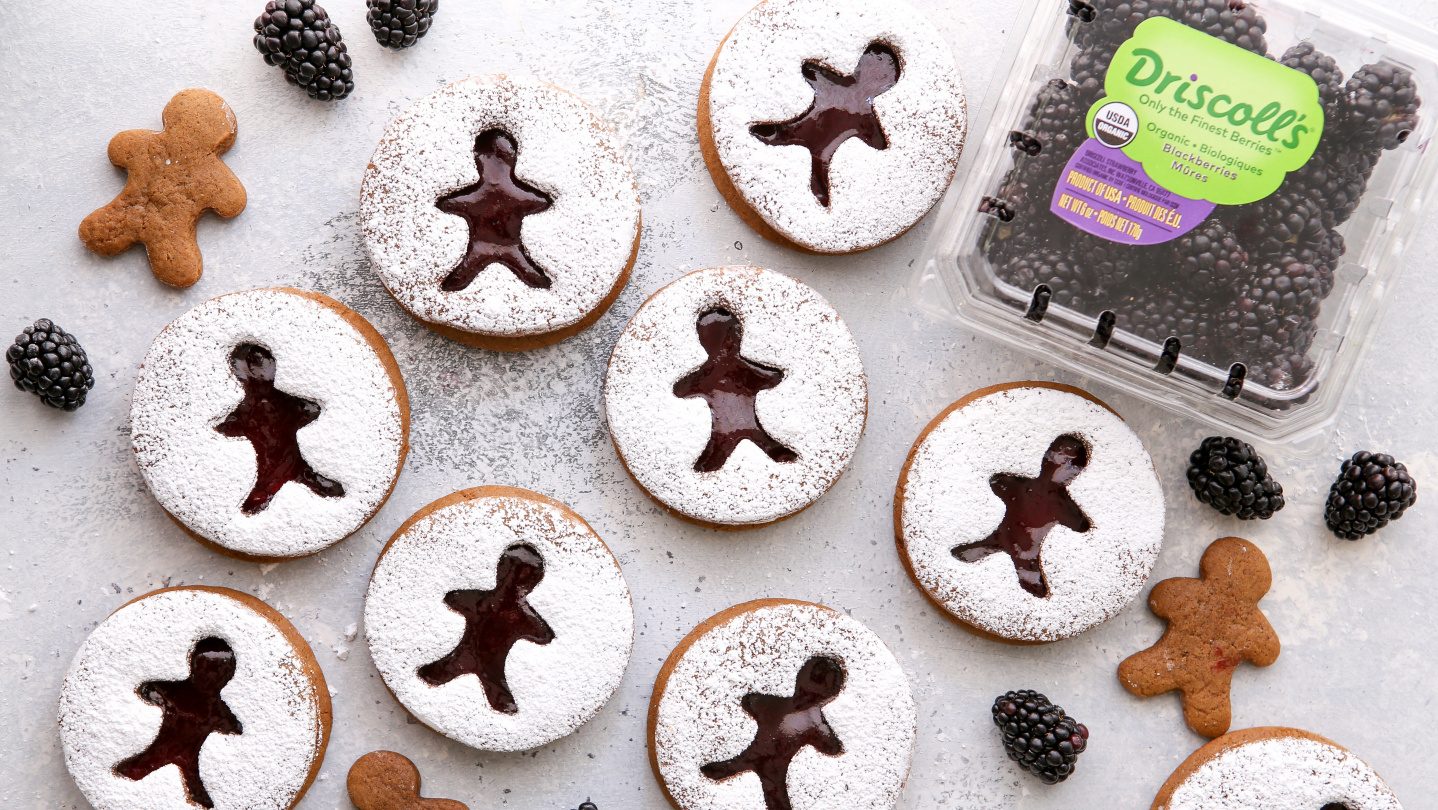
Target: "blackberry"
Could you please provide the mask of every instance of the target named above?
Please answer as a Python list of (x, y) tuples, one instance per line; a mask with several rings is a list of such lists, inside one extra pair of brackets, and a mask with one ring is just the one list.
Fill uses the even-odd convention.
[(1310, 77), (1317, 85), (1327, 122), (1330, 126), (1340, 121), (1346, 98), (1343, 72), (1334, 58), (1320, 51), (1310, 42), (1302, 42), (1288, 50), (1280, 59), (1281, 63)]
[(1389, 455), (1360, 451), (1342, 463), (1338, 478), (1331, 487), (1325, 511), (1325, 520), (1330, 530), (1343, 539), (1355, 541), (1372, 534), (1403, 515), (1405, 511), (1416, 503), (1417, 485), (1405, 466)]
[(1267, 23), (1254, 7), (1244, 0), (1186, 0), (1181, 14), (1175, 18), (1183, 24), (1208, 34), (1216, 38), (1257, 54), (1268, 56), (1266, 37)]
[(591, 801), (586, 800), (584, 803), (580, 804), (576, 810), (599, 810), (598, 806)]
[(1198, 500), (1224, 514), (1245, 520), (1258, 519), (1267, 520), (1285, 506), (1282, 487), (1270, 476), (1266, 463), (1252, 446), (1235, 438), (1214, 436), (1204, 439), (1199, 448), (1191, 454), (1186, 478)]
[(1347, 129), (1360, 144), (1385, 150), (1395, 149), (1402, 145), (1417, 128), (1419, 121), (1418, 113), (1421, 103), (1414, 77), (1408, 70), (1388, 63), (1366, 65), (1354, 73), (1345, 86), (1348, 111)]
[(1216, 291), (1239, 289), (1251, 276), (1249, 253), (1239, 242), (1235, 233), (1222, 221), (1215, 218), (1176, 241), (1174, 248), (1178, 265), (1186, 282), (1199, 288)]
[(96, 383), (86, 354), (76, 338), (48, 319), (41, 319), (18, 334), (6, 353), (12, 379), (18, 389), (36, 394), (47, 406), (73, 412), (85, 404), (88, 393)]
[(1314, 157), (1299, 171), (1289, 175), (1281, 193), (1296, 192), (1305, 196), (1318, 207), (1326, 228), (1335, 228), (1347, 222), (1360, 205), (1377, 162), (1379, 153), (1336, 137), (1322, 141)]
[(311, 98), (326, 101), (338, 100), (347, 96), (354, 88), (351, 59), (339, 31), (323, 8), (312, 0), (269, 0), (264, 11), (254, 22), (254, 45), (268, 64), (283, 68), (287, 81), (303, 87)]
[(1044, 86), (1036, 96), (1025, 120), (1023, 138), (1032, 140), (1032, 144), (1038, 151), (1029, 153), (1034, 156), (1043, 155), (1049, 158), (1046, 165), (1067, 161), (1087, 137), (1086, 126), (1087, 107), (1080, 98), (1076, 86), (1062, 79), (1053, 79)]
[(366, 19), (379, 44), (387, 48), (401, 49), (410, 47), (426, 34), (438, 9), (438, 0), (367, 0), (368, 9)]
[(1255, 310), (1270, 311), (1278, 315), (1302, 315), (1316, 319), (1320, 310), (1324, 281), (1317, 267), (1294, 256), (1284, 256), (1277, 261), (1262, 265), (1246, 294)]
[(1118, 44), (1101, 46), (1082, 50), (1071, 61), (1070, 74), (1081, 98), (1090, 104), (1104, 95), (1106, 75), (1109, 67), (1116, 55)]
[(1308, 192), (1301, 188), (1286, 186), (1277, 193), (1260, 202), (1232, 209), (1223, 215), (1231, 223), (1241, 243), (1250, 246), (1251, 254), (1256, 260), (1277, 258), (1283, 254), (1319, 244), (1324, 239), (1326, 232), (1323, 204), (1310, 198)]
[(1142, 339), (1162, 345), (1171, 337), (1179, 340), (1184, 355), (1197, 357), (1208, 355), (1214, 345), (1210, 307), (1203, 295), (1183, 285), (1142, 290), (1129, 298), (1125, 305), (1116, 309), (1118, 328)]
[[(1289, 350), (1247, 365), (1249, 370), (1247, 379), (1276, 392), (1291, 392), (1302, 388), (1310, 379), (1316, 366), (1305, 351)], [(1307, 401), (1308, 394), (1298, 398), (1275, 400), (1271, 402), (1270, 407), (1282, 409)]]
[(1065, 254), (1053, 251), (1038, 250), (1012, 260), (1000, 269), (999, 274), (1003, 280), (1025, 291), (1032, 291), (1040, 285), (1047, 285), (1051, 291), (1053, 304), (1078, 309), (1083, 307), (1095, 290), (1095, 281), (1085, 268), (1075, 262), (1069, 260)]
[(1067, 715), (1062, 708), (1051, 704), (1044, 695), (1032, 690), (1009, 691), (997, 698), (992, 707), (993, 722), (1002, 732), (1003, 742), (1009, 758), (1047, 784), (1062, 782), (1073, 774), (1078, 756), (1086, 749), (1089, 737), (1088, 728)]
[(1077, 18), (1070, 21), (1068, 27), (1069, 33), (1074, 42), (1082, 48), (1117, 46), (1130, 38), (1139, 24), (1150, 17), (1161, 16), (1172, 18), (1178, 17), (1185, 0), (1089, 0), (1094, 10), (1094, 18), (1087, 23)]

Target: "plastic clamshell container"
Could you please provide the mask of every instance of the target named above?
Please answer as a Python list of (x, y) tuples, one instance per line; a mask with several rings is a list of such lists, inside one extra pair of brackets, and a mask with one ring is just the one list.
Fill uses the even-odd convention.
[[(1085, 307), (1065, 306), (1048, 286), (1017, 286), (1001, 276), (1003, 258), (992, 247), (996, 234), (1017, 227), (1002, 195), (1006, 182), (1025, 171), (1032, 111), (1041, 90), (1056, 80), (1074, 84), (1074, 59), (1083, 52), (1081, 30), (1121, 3), (1115, 0), (1029, 0), (1021, 14), (1028, 26), (995, 74), (1011, 78), (994, 84), (983, 103), (958, 182), (945, 199), (912, 288), (916, 302), (925, 311), (1169, 409), (1281, 449), (1304, 452), (1315, 449), (1338, 414), (1386, 302), (1396, 291), (1402, 253), (1438, 177), (1438, 162), (1425, 155), (1438, 119), (1438, 37), (1361, 0), (1236, 0), (1264, 17), (1268, 52), (1274, 60), (1302, 41), (1337, 59), (1345, 78), (1369, 64), (1393, 65), (1410, 72), (1427, 104), (1419, 110), (1419, 121), (1399, 147), (1383, 151), (1352, 217), (1333, 227), (1348, 249), (1333, 263), (1320, 313), (1313, 317), (1302, 377), (1251, 373), (1258, 360), (1217, 346), (1195, 356), (1177, 337), (1125, 328), (1124, 300), (1101, 301)], [(1125, 281), (1131, 289), (1182, 271), (1157, 250), (1104, 241), (1132, 260)], [(1095, 238), (1070, 225), (1043, 248), (1076, 253), (1071, 260), (1078, 263)], [(1189, 317), (1221, 330), (1226, 301), (1197, 305)], [(1337, 132), (1335, 122), (1325, 121), (1324, 137)], [(1214, 0), (1171, 0), (1170, 6), (1206, 2)], [(1045, 198), (1041, 216), (1054, 217)], [(1142, 4), (1122, 3), (1125, 10)]]

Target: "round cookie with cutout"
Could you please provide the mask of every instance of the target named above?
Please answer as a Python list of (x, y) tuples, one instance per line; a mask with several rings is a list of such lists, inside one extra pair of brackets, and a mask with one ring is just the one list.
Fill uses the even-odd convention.
[(321, 766), (330, 732), (331, 705), (323, 674), (306, 642), (284, 617), (259, 599), (226, 588), (191, 586), (158, 590), (126, 604), (100, 623), (77, 652), (61, 687), (59, 724), (66, 765), (86, 800), (98, 810), (186, 810), (190, 808), (293, 807), (306, 792)]

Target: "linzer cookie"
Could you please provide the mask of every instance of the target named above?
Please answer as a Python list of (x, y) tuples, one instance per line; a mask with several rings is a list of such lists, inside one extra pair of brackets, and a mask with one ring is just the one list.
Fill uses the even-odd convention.
[(625, 670), (633, 643), (633, 612), (629, 591), (615, 557), (584, 520), (564, 505), (532, 492), (502, 486), (458, 491), (423, 508), (402, 525), (383, 550), (372, 574), (365, 605), (365, 631), (374, 662), (389, 689), (414, 717), (440, 733), (478, 749), (504, 751), (529, 750), (568, 735), (593, 717), (614, 693)]
[(1402, 810), (1398, 798), (1370, 766), (1339, 745), (1309, 732), (1288, 728), (1256, 728), (1235, 732), (1212, 741), (1191, 755), (1164, 784), (1152, 806), (1152, 810), (1371, 810)]
[(911, 228), (939, 200), (953, 178), (962, 150), (967, 126), (964, 90), (951, 53), (934, 23), (902, 0), (874, 4), (863, 0), (765, 0), (741, 19), (718, 48), (702, 84), (697, 120), (701, 150), (716, 186), (739, 215), (766, 238), (816, 253), (841, 254), (865, 250), (895, 239)]
[(331, 707), (323, 675), (307, 644), (284, 617), (254, 597), (224, 588), (182, 587), (155, 591), (126, 604), (99, 624), (76, 654), (60, 690), (59, 724), (66, 765), (86, 800), (98, 810), (293, 807), (305, 793), (319, 769), (330, 734)]
[(1181, 694), (1185, 720), (1195, 732), (1211, 738), (1228, 732), (1231, 722), (1231, 683), (1236, 670), (1245, 661), (1264, 668), (1276, 662), (1280, 652), (1280, 639), (1258, 605), (1273, 583), (1271, 569), (1261, 549), (1246, 540), (1231, 537), (1214, 541), (1201, 557), (1201, 578), (1172, 578), (1159, 583), (1149, 596), (1150, 610), (1169, 623), (1164, 635), (1152, 646), (1123, 660), (1118, 669), (1119, 680), (1129, 692), (1144, 698), (1175, 691)]
[(89, 249), (104, 256), (116, 255), (139, 243), (145, 246), (152, 271), (159, 280), (172, 286), (191, 287), (202, 275), (202, 256), (196, 239), (196, 222), (208, 210), (228, 219), (242, 212), (248, 202), (244, 187), (219, 157), (232, 147), (238, 130), (233, 110), (219, 95), (205, 89), (189, 89), (176, 94), (162, 111), (163, 131), (127, 130), (113, 137), (107, 151), (112, 163), (128, 172), (125, 188), (112, 202), (88, 215), (79, 228), (80, 238)]
[(621, 335), (611, 357), (604, 389), (604, 402), (612, 440), (628, 472), (653, 498), (682, 518), (721, 528), (745, 528), (774, 522), (804, 510), (829, 490), (848, 466), (862, 434), (867, 410), (867, 382), (855, 341), (837, 312), (811, 288), (780, 273), (753, 267), (726, 267), (694, 271), (657, 292), (640, 308)]
[(131, 408), (132, 443), (141, 473), (160, 505), (194, 537), (217, 550), (247, 559), (276, 560), (311, 554), (342, 540), (365, 524), (389, 496), (406, 456), (409, 415), (405, 385), (381, 336), (358, 314), (322, 295), (285, 287), (232, 293), (201, 304), (168, 325), (152, 343), (138, 377)]
[(612, 303), (628, 279), (638, 249), (641, 217), (636, 182), (615, 133), (579, 98), (546, 83), (496, 76), (464, 78), (418, 101), (389, 124), (366, 172), (361, 190), (360, 224), (363, 240), (376, 272), (397, 301), (413, 316), (452, 339), (496, 350), (526, 349), (566, 339), (593, 324)]
[(829, 607), (791, 600), (771, 599), (746, 603), (721, 612), (698, 626), (672, 652), (655, 682), (648, 720), (649, 749), (655, 774), (672, 804), (681, 810), (788, 810), (792, 807), (873, 810), (895, 807), (907, 776), (916, 739), (916, 708), (905, 673), (880, 638), (858, 621)]
[(917, 440), (901, 475), (895, 498), (895, 530), (900, 556), (912, 578), (929, 599), (969, 629), (995, 639), (1020, 643), (1045, 643), (1077, 635), (1111, 618), (1139, 595), (1158, 556), (1164, 527), (1164, 499), (1152, 463), (1140, 440), (1109, 407), (1083, 391), (1054, 383), (1024, 382), (986, 388), (962, 398), (933, 420)]

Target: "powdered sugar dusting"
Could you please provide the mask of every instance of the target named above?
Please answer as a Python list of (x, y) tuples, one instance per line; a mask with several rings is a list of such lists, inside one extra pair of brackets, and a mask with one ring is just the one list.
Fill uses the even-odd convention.
[[(618, 687), (632, 650), (634, 621), (630, 594), (618, 564), (604, 543), (579, 518), (549, 502), (517, 495), (485, 495), (445, 506), (417, 521), (394, 540), (375, 566), (365, 603), (365, 633), (377, 668), (396, 698), (419, 720), (449, 737), (479, 749), (510, 751), (531, 749), (568, 735), (595, 715)], [(555, 639), (544, 645), (521, 641), (510, 651), (505, 672), (519, 711), (511, 716), (491, 709), (477, 675), (466, 675), (436, 688), (420, 679), (416, 670), (452, 652), (463, 634), (465, 619), (442, 602), (449, 590), (495, 588), (499, 560), (507, 546), (526, 542), (540, 553), (545, 574), (527, 600), (554, 631)]]
[(866, 810), (894, 807), (906, 780), (916, 738), (916, 708), (905, 673), (882, 641), (859, 621), (820, 605), (796, 604), (767, 605), (739, 614), (708, 630), (682, 653), (657, 700), (653, 745), (659, 771), (670, 795), (682, 810), (765, 810), (759, 779), (751, 772), (718, 783), (702, 775), (701, 766), (739, 755), (754, 739), (757, 724), (741, 708), (742, 697), (752, 692), (792, 696), (798, 672), (810, 657), (823, 654), (840, 660), (847, 674), (843, 689), (822, 711), (844, 746), (844, 754), (831, 758), (807, 746), (792, 760), (787, 783), (794, 808), (801, 810), (838, 807)]
[[(404, 419), (388, 368), (365, 337), (333, 307), (284, 289), (260, 289), (223, 295), (195, 307), (165, 328), (150, 347), (137, 380), (131, 408), (132, 440), (140, 470), (155, 497), (168, 512), (195, 533), (232, 551), (259, 557), (293, 557), (317, 552), (344, 538), (363, 525), (382, 504), (399, 470), (406, 440)], [(319, 419), (297, 432), (302, 454), (316, 471), (344, 485), (343, 497), (322, 497), (301, 484), (286, 484), (263, 511), (247, 516), (240, 508), (257, 477), (256, 453), (249, 440), (224, 436), (214, 428), (244, 398), (228, 361), (234, 346), (248, 342), (260, 344), (274, 354), (277, 389), (319, 403)]]
[(62, 686), (59, 711), (60, 731), (67, 767), (88, 801), (99, 810), (190, 808), (178, 769), (169, 765), (136, 782), (115, 774), (115, 764), (144, 750), (157, 735), (164, 712), (139, 697), (138, 686), (149, 680), (182, 680), (190, 676), (189, 657), (195, 642), (212, 635), (224, 639), (235, 652), (236, 673), (220, 694), (243, 726), (240, 735), (211, 734), (202, 745), (199, 759), (200, 775), (217, 808), (289, 808), (305, 785), (324, 738), (318, 691), (324, 684), (312, 681), (302, 657), (279, 627), (246, 604), (220, 592), (182, 589), (151, 594), (120, 609), (100, 624), (79, 649)]
[[(738, 266), (695, 271), (668, 285), (642, 306), (622, 333), (610, 361), (603, 397), (608, 423), (615, 445), (635, 479), (660, 502), (689, 517), (715, 524), (743, 525), (768, 523), (800, 511), (823, 495), (847, 468), (863, 431), (867, 405), (867, 384), (856, 342), (836, 311), (813, 289), (775, 271)], [(699, 316), (716, 305), (729, 309), (743, 322), (742, 356), (783, 370), (784, 378), (777, 387), (757, 394), (756, 410), (763, 428), (800, 457), (793, 462), (775, 462), (750, 441), (742, 442), (719, 472), (698, 472), (694, 468), (712, 433), (710, 408), (703, 399), (675, 397), (674, 383), (699, 367), (707, 357), (695, 330)]]
[[(951, 53), (932, 21), (901, 0), (766, 0), (742, 19), (721, 48), (710, 79), (709, 109), (716, 152), (729, 176), (750, 207), (787, 238), (821, 252), (849, 252), (873, 247), (896, 237), (914, 225), (941, 197), (955, 173), (967, 127), (964, 89)], [(831, 207), (822, 206), (811, 191), (811, 154), (801, 146), (776, 147), (764, 144), (749, 132), (754, 123), (785, 120), (803, 113), (814, 101), (814, 92), (800, 73), (803, 62), (817, 61), (850, 75), (870, 43), (876, 40), (886, 43), (900, 55), (901, 73), (898, 84), (874, 99), (874, 108), (888, 141), (888, 149), (878, 151), (853, 138), (840, 146), (831, 164)]]
[(1331, 803), (1343, 804), (1349, 810), (1402, 810), (1396, 796), (1371, 767), (1343, 748), (1305, 737), (1280, 734), (1229, 748), (1200, 766), (1173, 791), (1167, 803), (1157, 805), (1157, 810), (1318, 810)]
[[(960, 620), (1006, 639), (1050, 642), (1076, 635), (1113, 617), (1138, 595), (1159, 555), (1164, 527), (1164, 498), (1150, 459), (1140, 440), (1117, 415), (1088, 399), (1063, 390), (1035, 385), (996, 391), (956, 409), (929, 433), (914, 455), (902, 496), (902, 546), (920, 586)], [(1067, 489), (1093, 525), (1083, 534), (1055, 525), (1044, 542), (1042, 560), (1050, 591), (1047, 598), (1034, 597), (1022, 588), (1009, 555), (997, 552), (977, 562), (964, 562), (951, 555), (954, 546), (986, 539), (1002, 521), (1006, 507), (990, 487), (991, 477), (1001, 472), (1036, 477), (1051, 441), (1064, 434), (1078, 435), (1089, 447), (1089, 463)]]
[[(581, 99), (551, 85), (533, 80), (496, 76), (468, 78), (448, 85), (414, 104), (389, 124), (365, 174), (360, 199), (360, 230), (375, 271), (400, 304), (419, 319), (477, 335), (513, 337), (547, 334), (576, 324), (603, 302), (628, 268), (640, 222), (640, 205), (634, 176), (614, 134)], [(469, 228), (462, 218), (440, 212), (435, 203), (442, 196), (478, 181), (474, 147), (477, 135), (494, 127), (509, 133), (519, 144), (515, 175), (553, 197), (552, 207), (523, 219), (522, 240), (530, 256), (554, 280), (550, 289), (531, 288), (504, 267), (492, 264), (464, 291), (446, 292), (440, 283), (468, 251)]]

